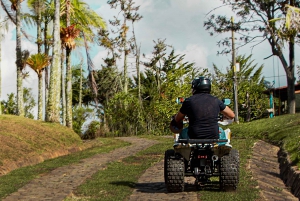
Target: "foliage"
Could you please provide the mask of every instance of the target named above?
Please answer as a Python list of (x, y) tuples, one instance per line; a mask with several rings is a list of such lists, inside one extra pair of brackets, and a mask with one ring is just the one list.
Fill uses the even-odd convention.
[[(246, 121), (250, 121), (250, 119), (257, 119), (262, 117), (268, 107), (268, 98), (262, 92), (266, 90), (264, 84), (264, 78), (262, 75), (263, 65), (257, 67), (257, 64), (253, 64), (254, 60), (251, 60), (252, 55), (247, 56), (238, 56), (236, 60), (240, 65), (240, 72), (237, 72), (238, 98), (238, 103), (239, 117), (241, 122)], [(222, 73), (220, 69), (219, 70), (215, 64), (214, 67), (214, 72), (212, 82), (212, 94), (216, 96), (221, 99), (225, 98), (229, 98), (233, 100), (233, 70), (231, 68), (227, 68), (225, 73)], [(230, 107), (233, 108), (233, 101)]]
[(93, 110), (91, 108), (79, 107), (73, 107), (73, 126), (73, 130), (80, 136), (82, 136), (82, 127), (85, 122), (90, 118), (91, 118), (93, 114)]
[(91, 121), (89, 124), (87, 129), (82, 136), (82, 139), (95, 139), (97, 137), (101, 137), (96, 134), (100, 132), (100, 122), (98, 121)]
[[(24, 105), (25, 117), (33, 119), (34, 118), (33, 109), (36, 105), (36, 103), (32, 95), (32, 90), (33, 89), (24, 87), (23, 90), (23, 97)], [(8, 99), (6, 101), (4, 100), (0, 103), (2, 103), (2, 110), (3, 114), (10, 114), (17, 115), (17, 110), (16, 95), (13, 93), (11, 93), (7, 95)]]
[(62, 45), (64, 48), (75, 49), (76, 45), (75, 44), (75, 39), (79, 36), (80, 32), (80, 30), (76, 28), (75, 29), (75, 25), (72, 25), (65, 28), (63, 27), (60, 28), (60, 35), (62, 43)]
[(276, 18), (269, 21), (272, 22), (280, 22), (279, 24), (278, 35), (287, 40), (289, 40), (289, 36), (294, 35), (295, 37), (300, 30), (299, 17), (300, 19), (300, 9), (296, 7), (285, 4), (286, 12), (285, 18)]
[(17, 110), (16, 98), (14, 93), (11, 93), (6, 96), (8, 96), (8, 100), (6, 101), (4, 100), (1, 102), (3, 106), (2, 107), (2, 111), (3, 109), (2, 113), (5, 114), (11, 114), (16, 115), (17, 113), (16, 108)]
[(33, 111), (33, 109), (36, 105), (35, 99), (33, 97), (32, 90), (33, 89), (29, 88), (24, 87), (23, 90), (23, 99), (25, 115), (24, 115), (25, 117), (33, 119), (34, 117), (32, 109)]
[(123, 92), (118, 92), (114, 97), (110, 99), (107, 106), (104, 111), (105, 113), (106, 119), (106, 123), (110, 129), (111, 132), (115, 134), (115, 136), (127, 136), (135, 134), (137, 134), (144, 131), (145, 127), (143, 127), (141, 119), (138, 118), (138, 114), (136, 111), (139, 106), (137, 98), (131, 95), (132, 94), (127, 94)]
[(41, 77), (43, 69), (49, 65), (51, 59), (52, 58), (45, 54), (37, 53), (39, 54), (34, 54), (32, 55), (26, 60), (26, 64), (31, 68), (37, 73), (38, 77)]
[[(83, 99), (86, 99), (85, 96), (90, 93), (90, 89), (88, 85), (88, 79), (85, 77), (84, 76), (85, 71), (83, 69), (81, 73), (81, 68), (83, 67), (79, 66), (83, 64), (79, 64), (72, 67), (72, 106), (79, 106), (80, 100), (79, 101), (80, 95), (80, 87), (82, 87), (82, 95)], [(88, 104), (88, 102), (84, 101), (82, 105), (87, 106)], [(80, 86), (80, 81), (82, 75), (82, 86)]]
[(152, 133), (159, 134), (168, 132), (168, 126), (171, 116), (177, 113), (180, 106), (176, 104), (176, 97), (187, 97), (191, 95), (190, 84), (193, 78), (202, 75), (208, 74), (206, 69), (199, 69), (195, 68), (194, 64), (184, 61), (185, 55), (175, 55), (175, 52), (173, 48), (168, 52), (170, 46), (166, 45), (164, 40), (159, 40), (155, 43), (152, 56), (148, 62), (142, 62), (146, 67), (145, 74), (141, 76), (141, 83), (142, 85), (141, 94), (143, 101), (143, 107), (146, 115), (144, 118), (147, 124), (147, 130)]

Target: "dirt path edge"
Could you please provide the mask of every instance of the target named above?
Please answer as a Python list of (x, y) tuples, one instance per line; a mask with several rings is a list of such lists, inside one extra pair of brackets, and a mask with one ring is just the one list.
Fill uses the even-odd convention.
[[(278, 162), (281, 160), (283, 160), (281, 155), (279, 158), (280, 148), (261, 140), (258, 140), (254, 145), (252, 149), (251, 159), (249, 160), (248, 167), (252, 174), (253, 178), (257, 181), (260, 192), (261, 197), (263, 200), (272, 201), (276, 200), (277, 201), (282, 200), (297, 201), (300, 199), (293, 195), (289, 187), (284, 184), (286, 183), (282, 180), (281, 173), (282, 171), (286, 173), (289, 166), (287, 162), (283, 165)], [(299, 184), (299, 179), (296, 179), (298, 182)]]
[(280, 171), (280, 177), (283, 181), (285, 184), (285, 185), (289, 187), (293, 195), (299, 199), (300, 201), (300, 172), (298, 166), (293, 165), (288, 154), (284, 149), (280, 148), (280, 149), (278, 152), (278, 159)]

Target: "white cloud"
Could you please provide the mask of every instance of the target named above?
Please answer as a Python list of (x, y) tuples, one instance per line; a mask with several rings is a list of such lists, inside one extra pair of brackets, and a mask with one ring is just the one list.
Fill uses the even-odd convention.
[(205, 68), (207, 68), (207, 52), (206, 48), (201, 47), (193, 44), (188, 44), (190, 45), (187, 45), (186, 49), (182, 50), (178, 50), (177, 49), (176, 54), (183, 55), (185, 54), (185, 61), (192, 62), (196, 64), (196, 67)]

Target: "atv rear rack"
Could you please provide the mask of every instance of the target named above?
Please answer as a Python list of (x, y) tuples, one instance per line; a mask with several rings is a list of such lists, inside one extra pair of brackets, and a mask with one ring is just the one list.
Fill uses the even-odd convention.
[(191, 144), (198, 144), (209, 143), (213, 143), (228, 142), (228, 139), (178, 139), (177, 143), (178, 141), (178, 143)]

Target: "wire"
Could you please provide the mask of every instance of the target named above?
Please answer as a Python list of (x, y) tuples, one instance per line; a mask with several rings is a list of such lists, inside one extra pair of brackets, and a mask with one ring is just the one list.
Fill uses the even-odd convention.
[(264, 78), (268, 78), (279, 77), (283, 77), (287, 75), (277, 75), (279, 76), (274, 76), (266, 77)]

